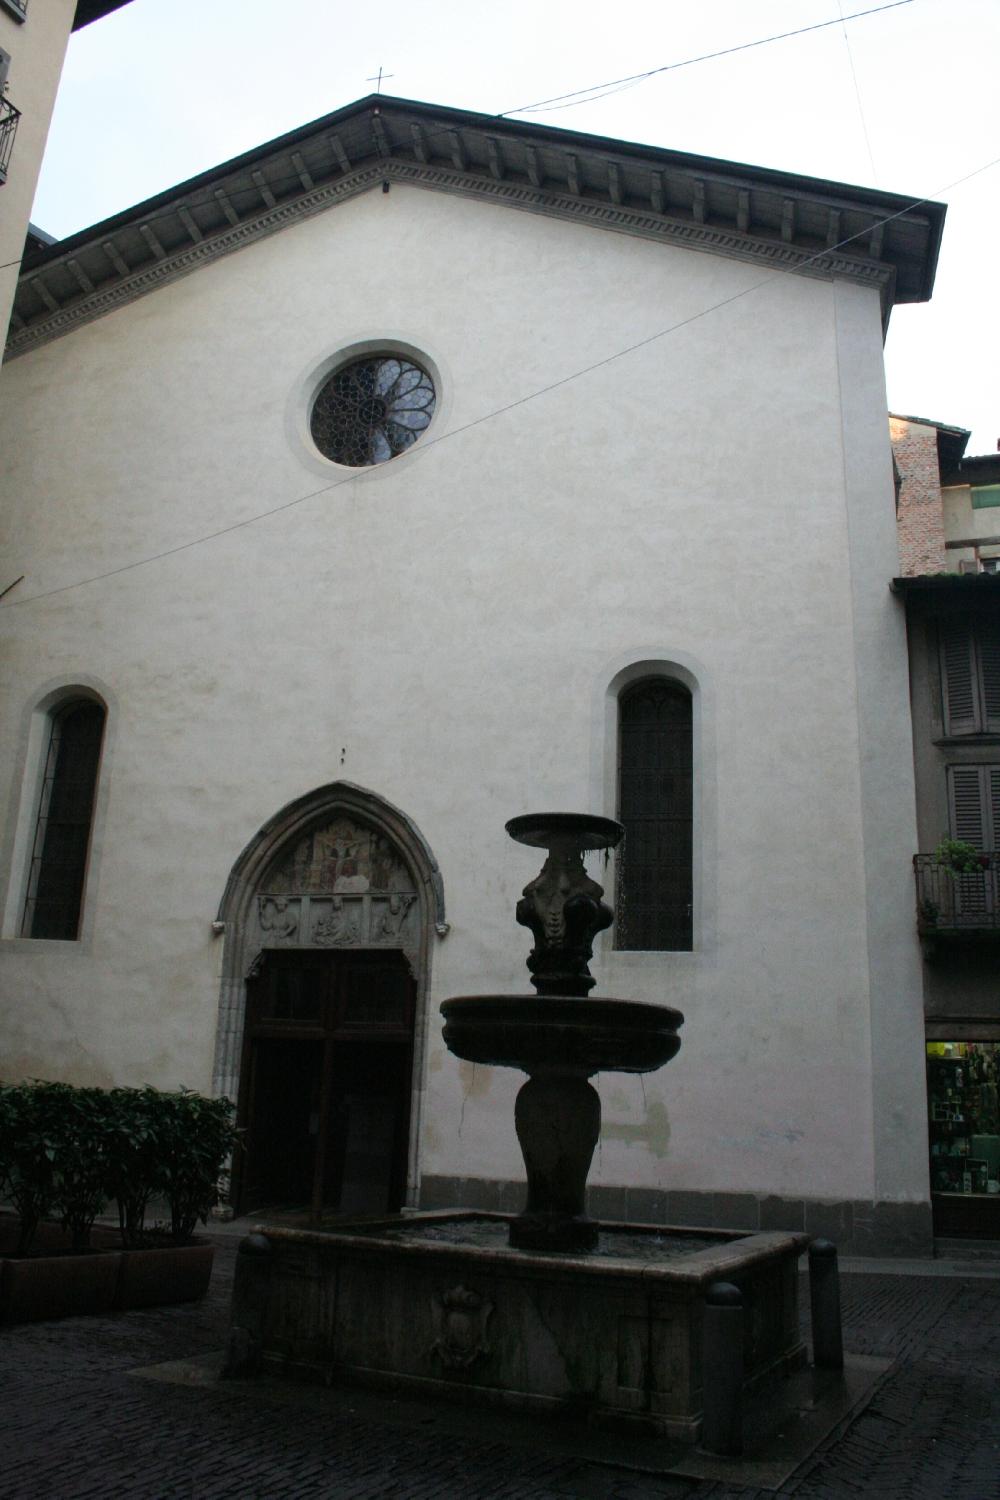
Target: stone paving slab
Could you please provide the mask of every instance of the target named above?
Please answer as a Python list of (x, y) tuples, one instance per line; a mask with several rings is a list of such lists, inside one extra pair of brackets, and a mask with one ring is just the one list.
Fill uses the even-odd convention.
[[(468, 1412), (456, 1427), (435, 1420), (389, 1421), (377, 1401), (364, 1407), (347, 1392), (325, 1392), (325, 1401), (233, 1393), (133, 1378), (138, 1369), (171, 1360), (191, 1361), (222, 1346), (237, 1239), (221, 1236), (212, 1289), (203, 1303), (0, 1330), (0, 1500), (125, 1500), (314, 1500), (450, 1500), (733, 1500), (772, 1500), (745, 1475), (702, 1480), (642, 1470), (645, 1445), (637, 1446), (633, 1469), (622, 1468), (617, 1450), (600, 1459), (574, 1451), (571, 1435), (554, 1446), (539, 1428), (538, 1443), (504, 1440), (488, 1412)], [(778, 1492), (807, 1500), (1000, 1500), (1000, 1280), (967, 1276), (902, 1276), (866, 1271), (842, 1278), (846, 1345), (893, 1363), (866, 1409), (832, 1437)]]

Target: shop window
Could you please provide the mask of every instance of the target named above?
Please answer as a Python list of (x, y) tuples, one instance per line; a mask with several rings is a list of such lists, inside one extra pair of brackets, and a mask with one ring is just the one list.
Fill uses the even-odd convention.
[(993, 1041), (934, 1041), (927, 1044), (930, 1168), (936, 1233), (994, 1236), (1000, 1226), (1000, 1105), (997, 1098), (1000, 1085), (1000, 1043)]
[(106, 713), (100, 704), (90, 699), (77, 699), (61, 705), (51, 716), (22, 929), (26, 937), (75, 940), (79, 932), (97, 778)]
[(667, 678), (651, 678), (629, 685), (619, 696), (618, 773), (618, 815), (625, 828), (624, 842), (618, 858), (616, 939), (618, 948), (636, 950), (690, 950), (692, 946), (692, 699), (688, 688)]
[(939, 630), (941, 669), (946, 733), (955, 736), (1000, 731), (1000, 619), (982, 616), (942, 620)]

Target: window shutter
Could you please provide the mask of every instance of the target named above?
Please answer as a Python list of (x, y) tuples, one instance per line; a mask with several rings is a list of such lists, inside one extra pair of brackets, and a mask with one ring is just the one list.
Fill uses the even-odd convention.
[(985, 714), (985, 729), (1000, 733), (1000, 621), (983, 619), (978, 630)]
[(993, 768), (973, 766), (953, 766), (948, 768), (950, 814), (952, 835), (955, 839), (962, 840), (981, 850), (989, 847), (988, 838), (991, 831), (987, 824), (984, 790), (984, 772)]
[(954, 735), (975, 733), (981, 728), (973, 632), (965, 621), (942, 620), (940, 627), (940, 647), (946, 733)]
[(989, 797), (989, 825), (992, 838), (989, 847), (994, 851), (1000, 851), (1000, 765), (993, 765), (982, 768), (986, 774), (987, 786)]

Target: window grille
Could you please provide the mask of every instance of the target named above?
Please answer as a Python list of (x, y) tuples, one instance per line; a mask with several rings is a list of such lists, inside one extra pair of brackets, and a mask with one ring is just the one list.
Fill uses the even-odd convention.
[(624, 689), (619, 699), (618, 815), (626, 830), (618, 860), (616, 941), (619, 948), (638, 950), (690, 950), (692, 946), (692, 699), (683, 685), (666, 679), (648, 679)]
[(434, 385), (428, 373), (412, 362), (386, 353), (357, 360), (336, 371), (320, 389), (311, 412), (310, 428), (314, 442), (324, 456), (341, 465), (359, 467), (380, 464), (406, 451), (430, 424), (436, 401)]
[(32, 856), (22, 932), (27, 937), (72, 940), (78, 937), (98, 769), (105, 718), (103, 707), (90, 700), (77, 700), (60, 709), (52, 719)]

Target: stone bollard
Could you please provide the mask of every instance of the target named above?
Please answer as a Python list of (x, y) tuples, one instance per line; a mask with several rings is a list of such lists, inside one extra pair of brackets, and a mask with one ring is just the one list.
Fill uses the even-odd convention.
[(743, 1450), (744, 1310), (742, 1292), (735, 1284), (716, 1281), (709, 1286), (705, 1297), (703, 1357), (703, 1410), (700, 1445), (706, 1452), (737, 1457)]
[(844, 1364), (838, 1262), (836, 1246), (828, 1240), (816, 1239), (809, 1245), (810, 1298), (814, 1365), (817, 1369), (842, 1370)]
[(250, 1377), (259, 1373), (262, 1361), (263, 1338), (272, 1260), (272, 1245), (265, 1235), (255, 1233), (244, 1238), (239, 1245), (234, 1278), (231, 1323), (224, 1362), (220, 1375), (225, 1379)]

